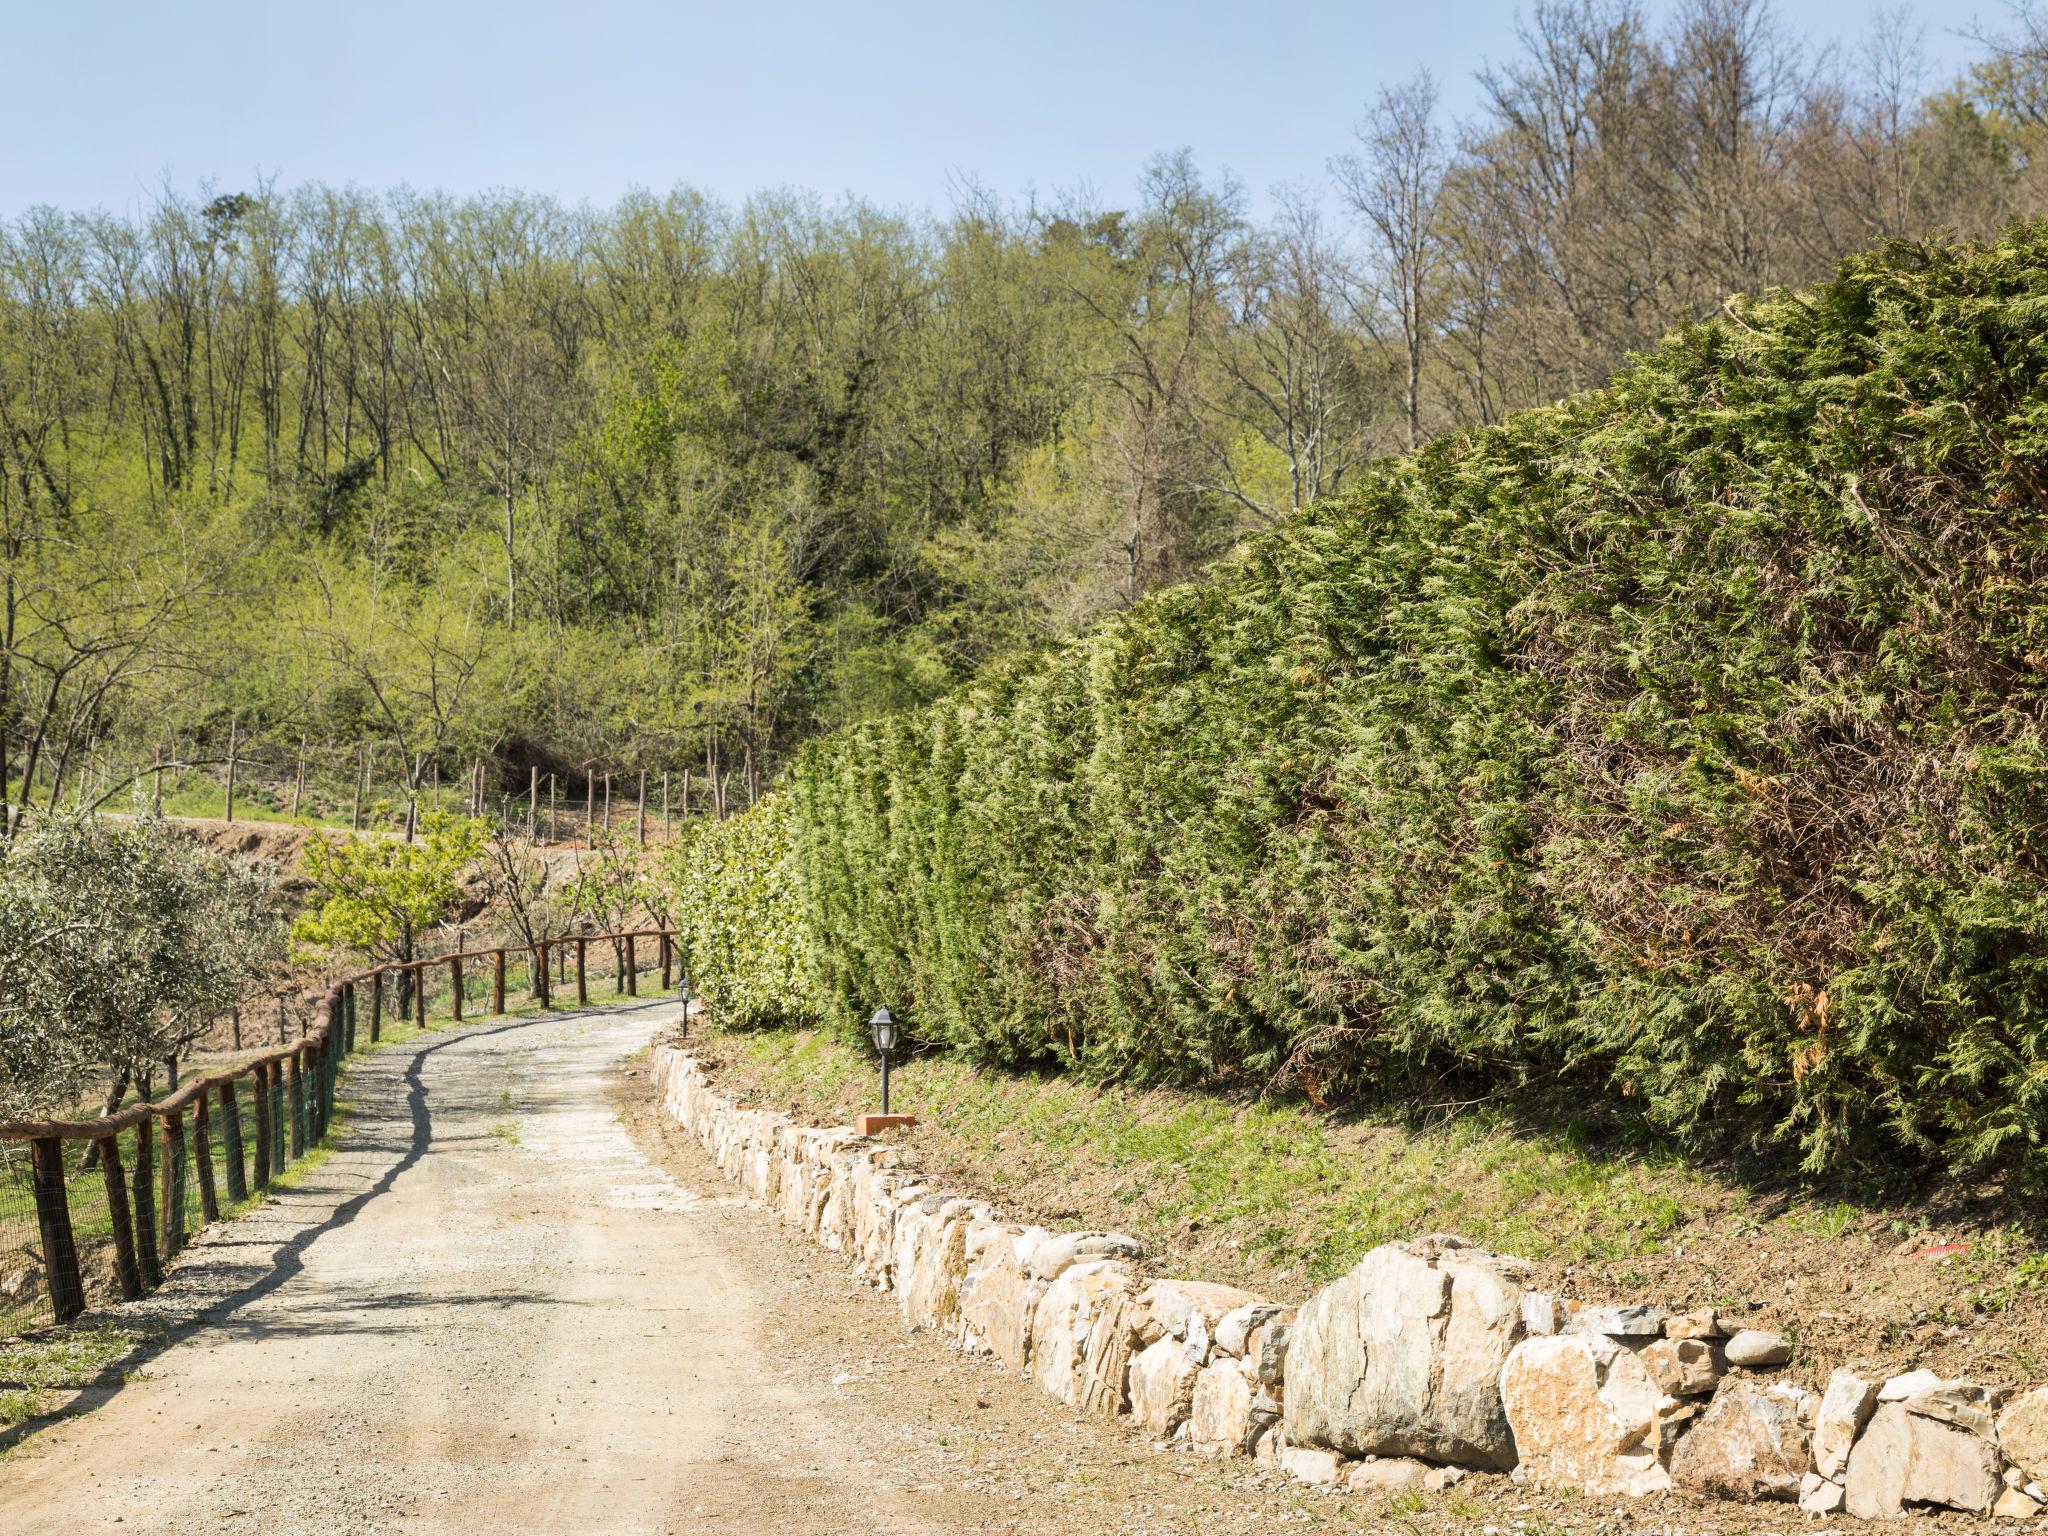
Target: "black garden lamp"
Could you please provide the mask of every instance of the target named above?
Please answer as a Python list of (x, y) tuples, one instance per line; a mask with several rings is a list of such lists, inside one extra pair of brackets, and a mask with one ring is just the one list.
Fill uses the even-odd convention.
[(885, 1006), (877, 1009), (869, 1021), (869, 1030), (881, 1061), (882, 1082), (881, 1111), (885, 1116), (890, 1113), (889, 1085), (892, 1054), (899, 1040), (899, 1026)]

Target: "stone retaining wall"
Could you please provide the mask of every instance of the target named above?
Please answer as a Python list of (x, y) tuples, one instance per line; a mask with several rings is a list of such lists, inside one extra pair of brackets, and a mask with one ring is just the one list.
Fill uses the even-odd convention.
[(1062, 1233), (1006, 1222), (983, 1201), (936, 1186), (900, 1164), (897, 1150), (844, 1129), (804, 1127), (773, 1111), (740, 1109), (712, 1088), (702, 1064), (674, 1046), (659, 1046), (652, 1071), (666, 1111), (701, 1143), (723, 1174), (894, 1297), (905, 1323), (998, 1359), (1083, 1415), (1129, 1419), (1164, 1447), (1271, 1461), (1303, 1480), (1381, 1489), (1446, 1487), (1476, 1468), (1595, 1495), (1638, 1495), (1676, 1488), (1725, 1499), (1794, 1501), (1812, 1513), (1891, 1518), (1918, 1508), (1947, 1508), (2010, 1519), (2039, 1519), (2048, 1505), (2048, 1387), (2015, 1396), (1923, 1371), (1875, 1382), (1838, 1370), (1819, 1392), (1786, 1376), (1787, 1340), (1730, 1326), (1712, 1312), (1571, 1305), (1527, 1287), (1526, 1265), (1446, 1234), (1373, 1249), (1352, 1271), (1294, 1308), (1228, 1286), (1149, 1275), (1139, 1243), (1118, 1233)]

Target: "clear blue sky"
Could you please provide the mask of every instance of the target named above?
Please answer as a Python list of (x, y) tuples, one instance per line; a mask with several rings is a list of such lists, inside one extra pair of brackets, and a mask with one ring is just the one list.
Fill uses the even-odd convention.
[[(1528, 0), (1353, 0), (1040, 3), (697, 3), (371, 0), (322, 7), (289, 0), (0, 0), (0, 36), (10, 57), (0, 98), (0, 218), (37, 203), (130, 210), (167, 174), (181, 187), (245, 188), (261, 170), (282, 178), (469, 191), (510, 185), (603, 204), (634, 185), (663, 189), (684, 181), (730, 199), (772, 185), (857, 193), (891, 206), (946, 207), (953, 178), (969, 175), (1009, 196), (1090, 185), (1108, 202), (1125, 201), (1147, 156), (1188, 144), (1206, 169), (1231, 169), (1256, 193), (1282, 182), (1316, 182), (1377, 87), (1430, 67), (1454, 112), (1470, 107), (1472, 71), (1514, 51), (1513, 22)], [(1867, 0), (1779, 0), (1779, 21), (1813, 43), (1859, 36), (1876, 7)], [(1974, 52), (1951, 28), (1968, 25), (1969, 6), (1920, 0), (1933, 86)], [(2001, 0), (1985, 0), (1986, 21), (1996, 28)]]

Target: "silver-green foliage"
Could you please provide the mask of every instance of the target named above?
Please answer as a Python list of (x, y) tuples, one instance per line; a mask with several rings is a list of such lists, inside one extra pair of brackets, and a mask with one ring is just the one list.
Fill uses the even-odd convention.
[(275, 945), (276, 925), (267, 913), (267, 881), (258, 867), (213, 853), (158, 821), (119, 823), (89, 818), (40, 818), (0, 849), (0, 1115), (12, 1117), (48, 1112), (71, 1101), (97, 1067), (136, 1069), (179, 1049), (208, 1016), (228, 1006)]

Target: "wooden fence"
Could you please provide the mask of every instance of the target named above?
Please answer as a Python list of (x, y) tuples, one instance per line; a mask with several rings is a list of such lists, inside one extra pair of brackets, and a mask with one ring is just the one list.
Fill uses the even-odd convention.
[[(189, 1179), (197, 1183), (198, 1228), (260, 1191), (329, 1134), (341, 1064), (363, 1043), (375, 1044), (400, 1007), (421, 1028), (427, 1021), (430, 976), (448, 974), (453, 1021), (507, 1013), (508, 958), (517, 955), (535, 1002), (550, 1007), (555, 987), (573, 984), (576, 1005), (590, 1002), (591, 945), (610, 945), (618, 958), (613, 981), (616, 996), (636, 996), (643, 964), (653, 959), (664, 991), (674, 986), (676, 954), (674, 929), (653, 928), (593, 934), (566, 934), (525, 946), (466, 951), (386, 964), (340, 979), (329, 986), (301, 1040), (185, 1084), (162, 1100), (140, 1102), (89, 1121), (48, 1120), (0, 1123), (0, 1140), (29, 1144), (37, 1230), (50, 1316), (61, 1324), (84, 1312), (87, 1300), (66, 1161), (66, 1143), (96, 1144), (112, 1251), (112, 1288), (121, 1300), (135, 1300), (162, 1283), (166, 1267), (188, 1242)], [(488, 1008), (468, 1008), (472, 981), (482, 979)]]

